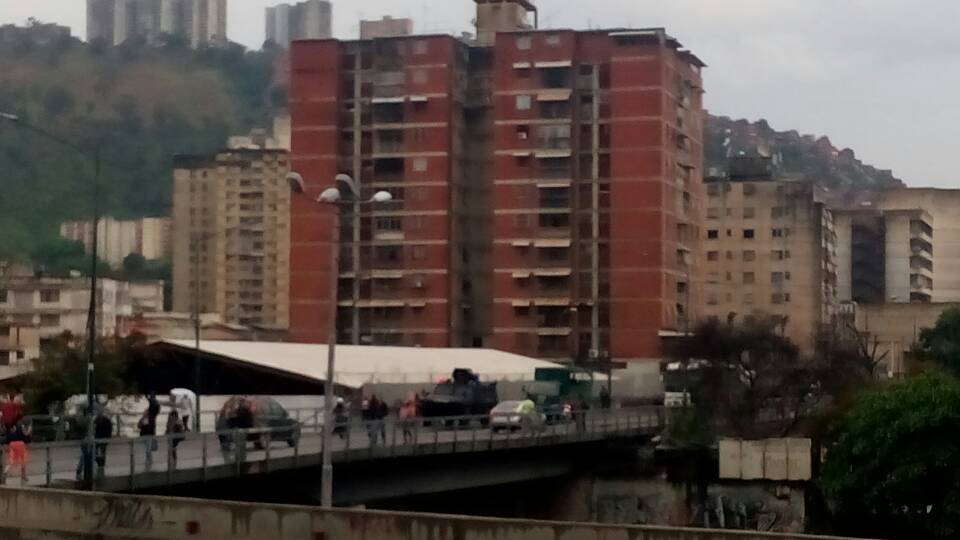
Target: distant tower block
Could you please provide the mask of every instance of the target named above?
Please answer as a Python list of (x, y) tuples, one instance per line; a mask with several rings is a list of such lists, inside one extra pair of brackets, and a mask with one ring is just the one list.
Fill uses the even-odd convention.
[[(482, 46), (492, 46), (495, 41), (496, 33), (529, 30), (538, 26), (538, 10), (531, 0), (475, 0), (477, 7), (476, 24), (478, 44)], [(534, 23), (532, 28), (528, 20), (528, 16), (531, 12), (534, 16)]]

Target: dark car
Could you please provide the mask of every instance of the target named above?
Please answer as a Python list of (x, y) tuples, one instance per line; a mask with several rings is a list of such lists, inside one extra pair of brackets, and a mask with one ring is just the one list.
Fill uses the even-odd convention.
[[(272, 398), (262, 397), (241, 397), (237, 396), (229, 399), (223, 406), (217, 418), (217, 431), (222, 432), (237, 429), (247, 429), (256, 430), (247, 435), (247, 440), (253, 442), (258, 449), (266, 448), (267, 442), (284, 441), (291, 447), (296, 446), (301, 434), (301, 425), (289, 415), (285, 408)], [(232, 440), (229, 435), (221, 433), (219, 437), (221, 445), (227, 447), (232, 446)]]

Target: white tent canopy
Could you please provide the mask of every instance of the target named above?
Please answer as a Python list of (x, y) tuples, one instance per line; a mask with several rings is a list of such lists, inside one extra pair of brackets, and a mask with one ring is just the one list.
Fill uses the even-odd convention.
[[(337, 345), (336, 350), (336, 370), (334, 383), (356, 389), (368, 384), (427, 383), (451, 376), (454, 369), (460, 368), (471, 369), (484, 381), (533, 381), (536, 368), (564, 367), (558, 364), (491, 349), (424, 348), (346, 345)], [(319, 344), (233, 341), (200, 341), (200, 352), (207, 357), (212, 356), (321, 381), (326, 379), (327, 345)], [(191, 340), (165, 340), (161, 342), (186, 351), (194, 350), (195, 343)]]

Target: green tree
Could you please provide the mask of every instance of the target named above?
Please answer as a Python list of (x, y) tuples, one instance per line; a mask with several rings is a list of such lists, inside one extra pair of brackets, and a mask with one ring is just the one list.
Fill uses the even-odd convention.
[(942, 313), (933, 328), (922, 329), (916, 351), (922, 359), (936, 362), (956, 375), (960, 375), (960, 308), (952, 307)]
[(960, 430), (960, 381), (941, 373), (927, 373), (864, 394), (834, 428), (819, 482), (835, 511), (835, 524), (841, 534), (862, 535), (909, 540), (921, 538), (957, 538), (960, 534), (960, 441), (953, 436)]
[(138, 275), (143, 272), (147, 262), (144, 256), (138, 253), (131, 253), (125, 257), (122, 263), (123, 270), (125, 274), (133, 276), (134, 275)]
[[(748, 438), (779, 436), (789, 433), (799, 422), (820, 412), (832, 399), (862, 387), (872, 376), (872, 364), (855, 339), (843, 339), (837, 334), (822, 334), (817, 341), (816, 352), (809, 356), (801, 355), (799, 349), (784, 333), (786, 319), (773, 316), (753, 316), (738, 320), (732, 315), (725, 321), (710, 319), (699, 323), (690, 335), (675, 342), (669, 352), (674, 360), (688, 365), (689, 386), (696, 414), (686, 416), (689, 422), (709, 425), (717, 434)], [(689, 425), (679, 431), (690, 433)]]
[[(86, 393), (86, 370), (87, 358), (85, 338), (65, 333), (45, 345), (40, 357), (34, 360), (34, 370), (24, 376), (23, 385), (26, 402), (32, 412), (45, 413), (51, 405), (61, 403), (69, 397)], [(127, 338), (103, 338), (98, 340), (95, 362), (95, 389), (98, 395), (115, 396), (139, 392), (140, 374), (149, 371), (149, 359), (143, 336), (132, 336)]]

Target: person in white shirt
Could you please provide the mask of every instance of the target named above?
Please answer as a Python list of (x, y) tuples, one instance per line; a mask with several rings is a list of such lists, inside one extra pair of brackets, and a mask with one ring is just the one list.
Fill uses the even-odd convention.
[(186, 430), (189, 431), (191, 426), (190, 419), (195, 412), (195, 406), (197, 398), (196, 394), (191, 390), (183, 388), (175, 388), (169, 391), (170, 406), (176, 410)]

